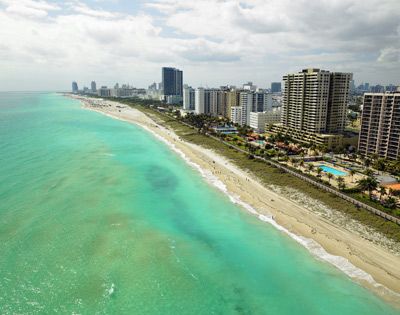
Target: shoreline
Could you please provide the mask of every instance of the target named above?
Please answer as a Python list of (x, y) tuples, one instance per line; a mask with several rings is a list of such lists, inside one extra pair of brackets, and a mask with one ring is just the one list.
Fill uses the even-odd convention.
[[(151, 133), (165, 143), (192, 167), (199, 171), (206, 181), (216, 187), (228, 196), (232, 202), (237, 204), (263, 221), (267, 222), (296, 241), (304, 247), (315, 257), (331, 264), (362, 285), (396, 306), (400, 308), (400, 267), (397, 271), (394, 266), (400, 266), (400, 255), (374, 243), (314, 213), (303, 205), (299, 205), (288, 198), (264, 186), (256, 179), (242, 170), (222, 156), (210, 150), (188, 142), (184, 141), (171, 130), (159, 125), (152, 119), (142, 112), (123, 104), (107, 100), (102, 101), (108, 106), (98, 107), (93, 106), (83, 97), (72, 97), (82, 102), (84, 109), (92, 110), (110, 117), (138, 125)], [(262, 200), (256, 196), (263, 196)]]

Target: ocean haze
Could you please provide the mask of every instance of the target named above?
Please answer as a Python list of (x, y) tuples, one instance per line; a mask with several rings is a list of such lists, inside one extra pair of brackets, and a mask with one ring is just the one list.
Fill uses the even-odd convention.
[(228, 197), (204, 181), (201, 175), (165, 144), (140, 127), (82, 109), (79, 102), (55, 94), (41, 93), (0, 93), (0, 170), (1, 176), (0, 195), (2, 201), (0, 205), (0, 303), (3, 314), (26, 313), (83, 313), (114, 314), (129, 313), (152, 314), (209, 314), (213, 313), (236, 314), (398, 314), (396, 310), (331, 266), (318, 260), (288, 236), (231, 203)]
[(184, 82), (194, 86), (205, 85), (216, 87), (227, 84), (239, 85), (250, 80), (262, 87), (267, 87), (272, 82), (279, 81), (284, 74), (310, 67), (354, 73), (355, 82), (369, 82), (373, 84), (399, 84), (398, 74), (400, 70), (400, 3), (395, 0), (374, 0), (360, 1), (352, 0), (330, 1), (251, 0), (243, 2), (231, 0), (225, 1), (209, 0), (193, 2), (182, 0), (165, 1), (161, 0), (147, 1), (110, 0), (98, 1), (72, 1), (0, 0), (0, 90), (64, 90), (69, 88), (71, 81), (77, 80), (81, 88), (95, 79), (99, 84), (113, 86), (115, 82), (130, 83), (138, 87), (147, 87), (151, 82), (161, 82), (160, 67), (173, 66), (184, 70)]

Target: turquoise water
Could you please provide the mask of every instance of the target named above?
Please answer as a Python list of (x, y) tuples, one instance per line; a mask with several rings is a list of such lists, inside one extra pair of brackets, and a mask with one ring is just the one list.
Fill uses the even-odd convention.
[(343, 176), (347, 175), (347, 173), (336, 169), (325, 165), (319, 165), (318, 167), (322, 169), (325, 172), (330, 173), (336, 176)]
[(77, 102), (55, 94), (24, 93), (2, 93), (0, 100), (0, 314), (285, 314), (395, 314), (399, 312), (331, 266), (317, 260), (289, 237), (232, 204), (226, 196), (204, 182), (200, 175), (162, 143), (138, 127), (81, 109)]

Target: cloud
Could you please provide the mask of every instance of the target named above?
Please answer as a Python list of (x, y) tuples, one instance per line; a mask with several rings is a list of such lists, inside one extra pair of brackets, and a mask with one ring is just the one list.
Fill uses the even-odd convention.
[(80, 14), (96, 17), (101, 18), (114, 18), (118, 16), (117, 14), (110, 12), (102, 10), (98, 10), (92, 9), (83, 3), (78, 2), (76, 3), (70, 4), (72, 10), (77, 13)]
[(5, 11), (8, 13), (33, 18), (42, 18), (47, 16), (49, 11), (60, 10), (59, 6), (42, 1), (24, 0), (19, 0), (18, 2), (10, 0), (0, 0), (0, 4), (6, 5)]
[(399, 63), (400, 61), (400, 48), (386, 48), (382, 50), (378, 58), (378, 61), (381, 62), (386, 63), (384, 62), (393, 63)]
[(176, 0), (154, 0), (144, 4), (135, 11), (127, 11), (132, 5), (123, 5), (121, 1), (94, 1), (72, 0), (65, 2), (38, 0), (0, 0), (0, 86), (12, 86), (13, 82), (21, 82), (21, 76), (25, 85), (69, 87), (69, 81), (95, 79), (107, 81), (128, 81), (140, 86), (144, 86), (154, 80), (159, 80), (160, 66), (169, 65), (183, 68), (189, 84), (196, 85), (200, 83), (217, 86), (228, 83), (237, 84), (246, 80), (259, 81), (259, 85), (264, 86), (270, 81), (277, 81), (287, 72), (297, 71), (306, 66), (355, 72), (355, 80), (382, 83), (398, 83), (400, 40), (400, 5), (397, 0), (322, 0), (318, 1), (292, 0), (206, 0), (198, 1)]

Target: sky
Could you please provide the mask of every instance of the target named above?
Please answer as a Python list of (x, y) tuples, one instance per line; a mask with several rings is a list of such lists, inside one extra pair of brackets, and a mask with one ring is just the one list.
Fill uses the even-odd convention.
[(193, 86), (216, 87), (223, 85), (239, 85), (252, 80), (258, 87), (269, 87), (271, 82), (281, 81), (283, 75), (310, 67), (336, 71), (353, 72), (356, 83), (367, 82), (374, 84), (400, 84), (400, 0), (250, 0), (246, 1), (226, 0), (154, 0), (150, 1), (118, 0), (71, 0), (67, 1), (31, 0), (0, 0), (0, 91), (23, 90), (70, 90), (72, 81), (77, 81), (80, 87), (89, 86), (93, 79), (100, 85), (112, 86), (116, 83), (128, 83), (137, 87), (146, 87), (153, 82), (161, 82), (161, 66), (172, 66), (183, 70), (185, 83)]

